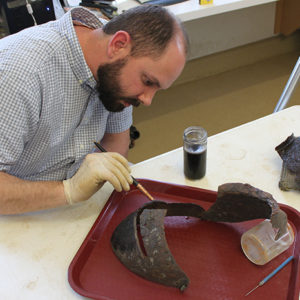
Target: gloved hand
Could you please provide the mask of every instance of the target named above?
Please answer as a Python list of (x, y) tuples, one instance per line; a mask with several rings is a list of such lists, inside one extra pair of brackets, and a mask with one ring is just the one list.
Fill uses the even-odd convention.
[(132, 184), (133, 181), (130, 175), (131, 170), (126, 159), (120, 154), (113, 152), (108, 152), (104, 153), (96, 153), (88, 154), (75, 175), (71, 178), (63, 181), (65, 195), (69, 204), (72, 204), (89, 199), (92, 195), (100, 189), (106, 181), (109, 181), (118, 192), (124, 190), (128, 191), (130, 188), (129, 184)]

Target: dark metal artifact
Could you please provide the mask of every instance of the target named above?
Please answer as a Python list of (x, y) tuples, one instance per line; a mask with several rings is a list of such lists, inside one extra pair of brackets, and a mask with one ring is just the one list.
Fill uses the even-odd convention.
[(293, 133), (283, 142), (274, 149), (278, 152), (283, 161), (280, 180), (279, 183), (279, 188), (282, 190), (289, 190), (293, 189), (296, 190), (300, 190), (300, 137), (295, 137)]
[(265, 218), (266, 219), (271, 219), (272, 226), (278, 229), (278, 232), (276, 236), (276, 240), (284, 234), (286, 233), (287, 219), (286, 214), (279, 208), (278, 204), (271, 194), (258, 189), (248, 184), (236, 183), (228, 183), (219, 186), (218, 189), (217, 200), (207, 211), (202, 214), (202, 219), (217, 222), (240, 222), (255, 219)]
[(111, 238), (111, 243), (114, 253), (127, 268), (138, 275), (147, 279), (164, 285), (178, 288), (182, 291), (189, 285), (189, 279), (176, 262), (170, 251), (166, 240), (164, 228), (164, 217), (169, 216), (189, 216), (198, 218), (202, 220), (217, 222), (238, 222), (260, 218), (271, 219), (272, 226), (278, 229), (277, 239), (286, 232), (287, 220), (286, 214), (281, 210), (271, 194), (262, 191), (247, 184), (235, 183), (229, 183), (219, 186), (217, 198), (216, 202), (206, 211), (200, 206), (192, 203), (168, 203), (160, 201), (153, 201), (147, 203), (124, 219), (116, 228)]

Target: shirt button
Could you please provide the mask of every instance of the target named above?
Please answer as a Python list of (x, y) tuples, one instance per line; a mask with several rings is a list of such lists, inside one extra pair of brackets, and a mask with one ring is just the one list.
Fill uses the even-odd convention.
[(82, 144), (80, 144), (80, 149), (83, 150), (84, 149), (84, 145)]
[(79, 82), (81, 85), (83, 82), (83, 80), (80, 79)]

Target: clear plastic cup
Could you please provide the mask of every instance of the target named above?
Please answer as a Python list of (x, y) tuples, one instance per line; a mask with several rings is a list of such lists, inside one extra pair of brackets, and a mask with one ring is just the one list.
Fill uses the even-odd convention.
[(281, 237), (277, 241), (275, 238), (277, 231), (273, 228), (270, 220), (266, 219), (243, 234), (241, 238), (241, 245), (244, 253), (249, 260), (254, 263), (258, 265), (263, 265), (265, 264), (286, 250), (291, 246), (294, 240), (294, 233), (292, 228), (288, 222), (287, 227), (287, 232)]

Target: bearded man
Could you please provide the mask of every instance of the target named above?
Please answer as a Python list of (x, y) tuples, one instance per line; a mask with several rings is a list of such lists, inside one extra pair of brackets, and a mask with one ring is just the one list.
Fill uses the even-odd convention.
[[(63, 205), (72, 204), (87, 200), (108, 180), (117, 191), (128, 190), (132, 182), (127, 157), (130, 139), (129, 133), (132, 122), (132, 106), (150, 105), (155, 94), (160, 89), (167, 89), (181, 73), (185, 65), (188, 43), (186, 34), (181, 24), (172, 14), (162, 7), (142, 5), (127, 11), (107, 22), (98, 18), (91, 12), (81, 7), (72, 9), (60, 19), (29, 28), (0, 40), (0, 214), (15, 214), (52, 208)], [(97, 141), (109, 152), (103, 153), (95, 152), (93, 141)]]

